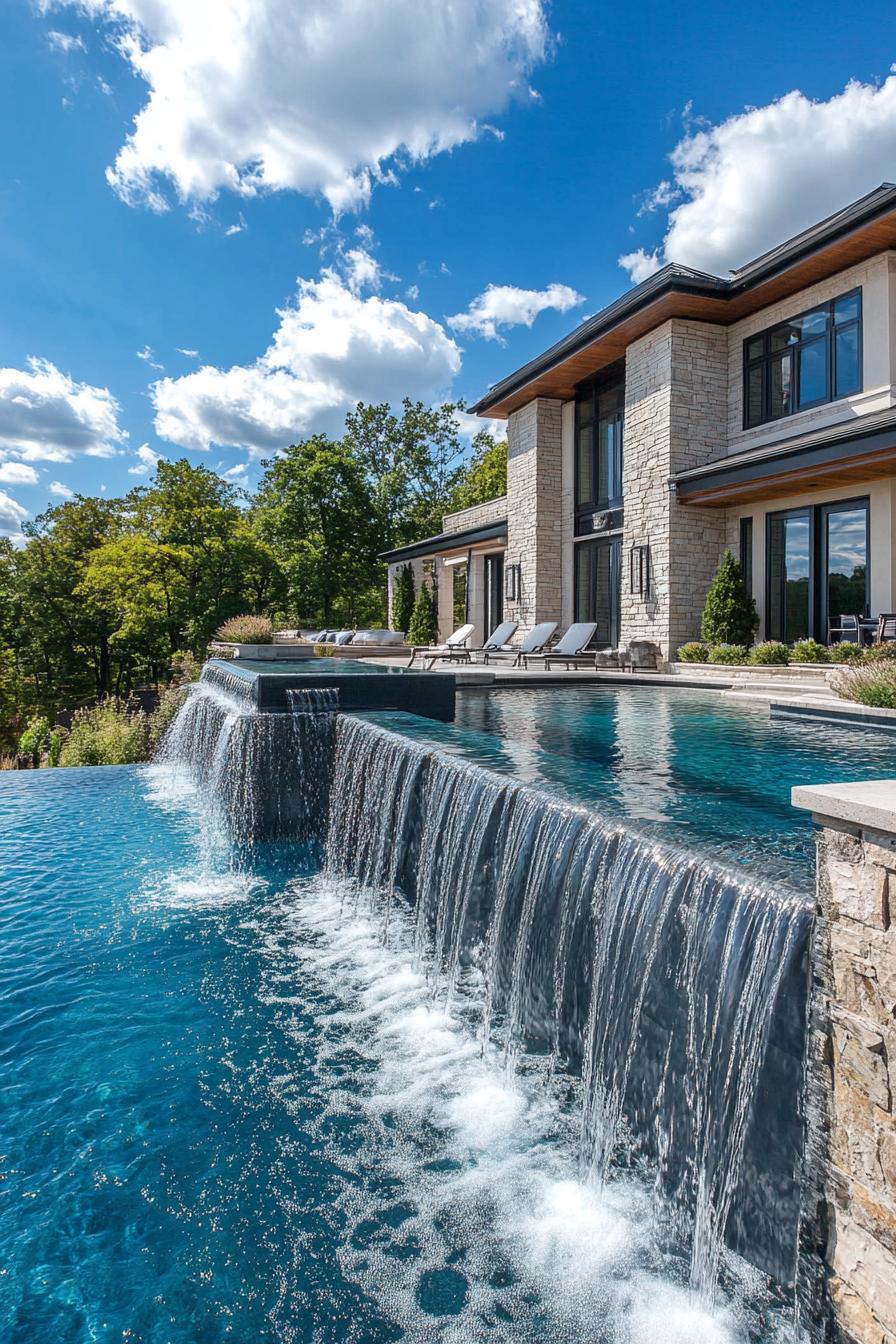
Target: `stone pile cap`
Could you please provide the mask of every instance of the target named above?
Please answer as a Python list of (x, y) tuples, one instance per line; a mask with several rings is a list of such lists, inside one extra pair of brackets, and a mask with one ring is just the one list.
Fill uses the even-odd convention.
[(791, 797), (793, 807), (806, 809), (818, 816), (831, 818), (855, 826), (896, 833), (896, 778), (857, 782), (793, 787)]

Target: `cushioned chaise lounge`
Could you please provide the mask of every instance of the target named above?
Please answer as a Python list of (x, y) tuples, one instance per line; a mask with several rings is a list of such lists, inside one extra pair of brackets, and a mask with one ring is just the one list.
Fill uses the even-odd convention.
[(470, 649), (465, 646), (453, 648), (430, 659), (429, 668), (433, 665), (437, 658), (449, 661), (470, 662), (474, 655), (482, 653), (487, 657), (489, 653), (494, 653), (502, 649), (510, 649), (509, 643), (517, 629), (517, 622), (507, 621), (499, 625), (480, 648)]
[(594, 663), (594, 652), (585, 653), (586, 648), (593, 638), (598, 624), (591, 622), (580, 622), (572, 624), (555, 646), (551, 649), (537, 654), (528, 654), (523, 656), (523, 665), (527, 670), (530, 662), (541, 663), (548, 669), (552, 661), (561, 662), (567, 667), (585, 662)]
[(474, 631), (474, 624), (467, 624), (460, 627), (451, 634), (444, 643), (436, 646), (414, 646), (407, 666), (411, 667), (418, 655), (422, 658), (435, 658), (447, 654), (448, 650), (463, 648)]
[(501, 660), (508, 657), (513, 659), (512, 666), (518, 666), (524, 656), (542, 653), (557, 629), (557, 622), (542, 622), (534, 627), (522, 640), (519, 647), (502, 647), (485, 652), (484, 657), (485, 664), (495, 660)]

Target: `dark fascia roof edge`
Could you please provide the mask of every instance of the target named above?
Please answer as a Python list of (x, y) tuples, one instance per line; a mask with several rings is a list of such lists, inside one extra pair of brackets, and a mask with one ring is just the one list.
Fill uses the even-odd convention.
[(714, 297), (729, 300), (762, 283), (862, 224), (866, 224), (896, 207), (896, 184), (884, 183), (863, 197), (731, 273), (730, 278), (721, 278), (676, 264), (670, 263), (589, 319), (585, 320), (569, 335), (495, 385), (470, 410), (473, 415), (483, 415), (497, 402), (514, 393), (538, 376), (547, 372), (564, 358), (576, 353), (610, 330), (623, 319), (632, 316), (658, 299), (673, 293)]
[(456, 549), (486, 541), (505, 537), (507, 530), (507, 519), (498, 521), (455, 532), (445, 532), (381, 554), (377, 558), (388, 563), (428, 556), (444, 551)]
[(825, 434), (797, 442), (785, 441), (687, 470), (670, 478), (670, 487), (685, 496), (689, 490), (701, 491), (773, 476), (788, 471), (794, 466), (818, 466), (841, 458), (845, 460), (896, 446), (896, 414), (876, 422), (873, 426), (840, 427)]

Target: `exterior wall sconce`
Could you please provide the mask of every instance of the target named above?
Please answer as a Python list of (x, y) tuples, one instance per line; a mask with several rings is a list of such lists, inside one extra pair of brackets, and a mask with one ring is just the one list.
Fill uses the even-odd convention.
[(505, 565), (504, 576), (504, 596), (506, 601), (515, 602), (520, 601), (521, 587), (521, 566), (518, 562), (514, 564)]
[(650, 550), (651, 545), (647, 544), (632, 546), (629, 553), (629, 594), (641, 597), (644, 601), (649, 601), (652, 595), (652, 574)]

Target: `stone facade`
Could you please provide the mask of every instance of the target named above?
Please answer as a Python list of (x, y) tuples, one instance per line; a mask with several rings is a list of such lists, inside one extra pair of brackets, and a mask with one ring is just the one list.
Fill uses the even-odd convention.
[[(682, 506), (668, 488), (670, 475), (724, 456), (726, 450), (725, 427), (728, 388), (727, 337), (724, 327), (673, 319), (630, 346), (626, 356), (624, 465), (623, 470), (624, 520), (621, 643), (647, 638), (659, 645), (668, 660), (681, 643), (699, 637), (699, 621), (705, 596), (725, 544), (724, 512)], [(630, 593), (626, 561), (631, 547), (649, 545), (653, 578), (649, 594)]]
[(822, 1065), (826, 1075), (816, 1092), (826, 1100), (826, 1139), (822, 1153), (828, 1293), (840, 1338), (858, 1344), (896, 1344), (896, 986), (896, 811), (890, 831), (862, 822), (860, 811), (839, 804), (858, 788), (874, 788), (881, 799), (889, 789), (896, 799), (896, 783), (873, 786), (834, 786), (794, 791), (796, 804), (841, 814), (814, 816), (818, 826), (818, 879), (819, 923), (814, 1018), (827, 1043)]
[(506, 564), (520, 564), (520, 591), (518, 600), (505, 602), (505, 618), (517, 621), (524, 630), (543, 620), (559, 620), (561, 608), (562, 500), (562, 401), (536, 399), (509, 417), (508, 430), (507, 518), (508, 532)]

